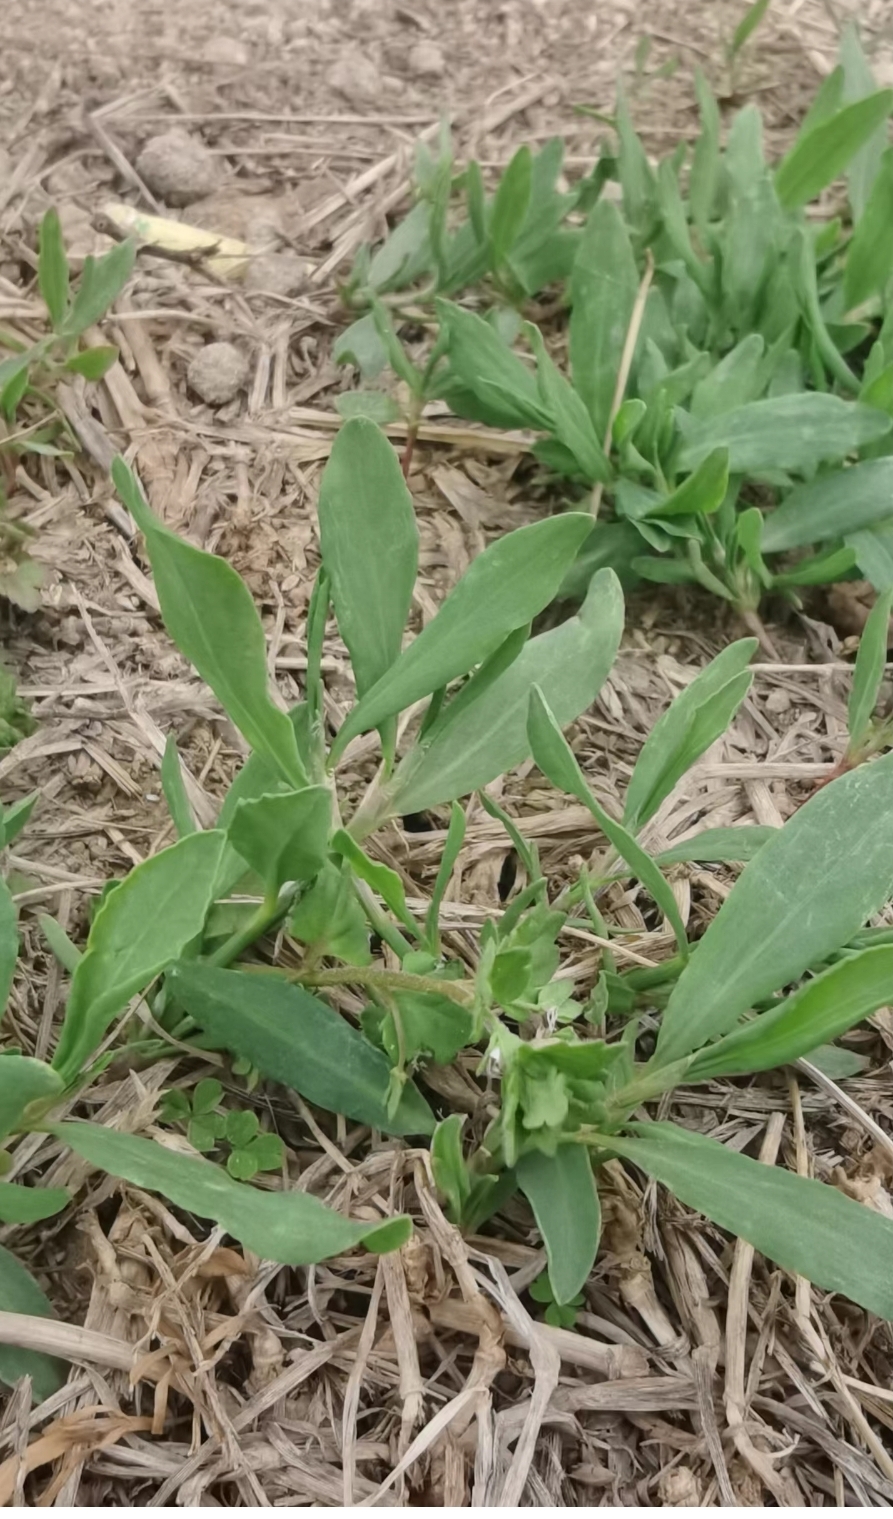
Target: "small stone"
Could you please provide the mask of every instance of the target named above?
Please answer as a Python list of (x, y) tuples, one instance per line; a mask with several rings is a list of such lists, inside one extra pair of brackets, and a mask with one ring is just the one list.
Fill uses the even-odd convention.
[(232, 344), (225, 342), (216, 342), (207, 345), (196, 354), (190, 362), (187, 371), (188, 386), (204, 401), (213, 406), (221, 406), (232, 400), (245, 385), (248, 375), (248, 364), (243, 354)]
[(330, 87), (358, 109), (379, 103), (383, 80), (375, 63), (358, 49), (351, 47), (346, 50), (329, 72), (328, 81)]
[(408, 56), (408, 64), (410, 71), (414, 74), (422, 77), (437, 78), (442, 77), (445, 72), (445, 60), (440, 47), (434, 41), (421, 41), (412, 47)]
[(765, 701), (765, 711), (772, 716), (779, 716), (789, 711), (792, 705), (791, 696), (781, 688), (773, 688), (768, 694)]
[(240, 41), (234, 38), (223, 36), (215, 36), (206, 43), (203, 50), (203, 62), (238, 67), (246, 67), (250, 60), (250, 54), (248, 48)]
[(136, 161), (137, 170), (151, 190), (170, 206), (184, 206), (211, 194), (216, 187), (218, 179), (217, 162), (205, 146), (180, 128), (176, 128), (148, 140)]
[(251, 293), (265, 293), (289, 298), (299, 291), (305, 282), (307, 274), (307, 263), (301, 258), (290, 251), (259, 256), (251, 260), (245, 275), (245, 289)]

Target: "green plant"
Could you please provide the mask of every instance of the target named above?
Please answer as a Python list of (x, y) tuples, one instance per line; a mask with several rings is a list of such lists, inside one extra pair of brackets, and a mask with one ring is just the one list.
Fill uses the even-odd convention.
[(35, 731), (35, 724), (26, 701), (18, 695), (15, 677), (0, 665), (0, 753), (12, 748), (15, 744)]
[[(337, 436), (318, 505), (323, 562), (308, 614), (305, 699), (287, 716), (268, 691), (263, 628), (244, 584), (227, 564), (171, 534), (150, 512), (131, 473), (117, 460), (113, 478), (143, 532), (165, 624), (252, 746), (211, 830), (197, 830), (173, 746), (166, 753), (162, 783), (180, 838), (106, 891), (81, 953), (49, 919), (43, 924), (72, 981), (52, 1065), (9, 1052), (0, 1057), (0, 1127), (6, 1136), (44, 1130), (92, 1164), (215, 1221), (260, 1256), (300, 1264), (356, 1246), (392, 1250), (408, 1237), (408, 1218), (353, 1223), (298, 1189), (256, 1190), (170, 1137), (164, 1142), (79, 1122), (52, 1122), (51, 1111), (114, 1057), (106, 1043), (134, 997), (144, 999), (160, 1029), (197, 1049), (225, 1051), (318, 1106), (392, 1135), (430, 1137), (436, 1181), (456, 1222), (477, 1230), (517, 1188), (528, 1197), (546, 1246), (553, 1302), (571, 1304), (595, 1259), (601, 1222), (593, 1166), (611, 1155), (629, 1159), (790, 1269), (884, 1314), (893, 1314), (890, 1222), (820, 1183), (770, 1171), (702, 1136), (637, 1118), (643, 1104), (680, 1084), (783, 1064), (835, 1038), (888, 1000), (893, 957), (890, 932), (864, 929), (893, 885), (893, 754), (859, 766), (818, 793), (781, 829), (717, 829), (653, 859), (640, 836), (679, 778), (723, 730), (748, 692), (753, 639), (731, 646), (698, 676), (655, 726), (631, 776), (621, 821), (592, 794), (560, 729), (592, 703), (615, 658), (623, 603), (612, 572), (596, 573), (579, 614), (533, 638), (529, 624), (550, 601), (590, 526), (586, 515), (565, 514), (510, 533), (478, 558), (424, 629), (402, 646), (416, 572), (416, 521), (395, 453), (373, 423), (355, 419)], [(547, 776), (590, 809), (607, 843), (602, 859), (554, 894), (531, 844), (490, 797), (483, 804), (505, 824), (527, 880), (501, 915), (485, 925), (471, 956), (445, 951), (439, 910), (465, 834), (459, 799), (531, 755)], [(578, 988), (562, 963), (558, 939), (566, 925), (589, 926), (608, 945), (618, 936), (600, 906), (605, 886), (635, 878), (674, 932), (677, 954), (654, 971), (621, 971), (607, 950), (596, 986)], [(443, 858), (424, 918), (409, 909), (401, 877), (363, 846), (387, 819), (448, 803), (451, 811)], [(459, 1114), (438, 1119), (422, 1090), (429, 1063), (446, 1064), (467, 1050), (500, 1086), (487, 1132), (465, 1135)], [(679, 859), (750, 861), (701, 943), (691, 946), (664, 869)], [(219, 1084), (213, 1079), (165, 1111), (190, 1127), (194, 1149), (229, 1141), (229, 1173), (253, 1172), (259, 1136), (251, 1113), (219, 1114)], [(358, 699), (334, 736), (325, 731), (321, 657), (330, 604), (353, 663)], [(380, 770), (352, 811), (337, 779), (352, 738), (378, 730)], [(65, 1191), (0, 1185), (0, 1218), (25, 1223), (59, 1211)], [(0, 1302), (15, 1310), (40, 1290), (11, 1256), (0, 1259)], [(129, 1021), (121, 1051), (132, 1062), (166, 1053), (166, 1039)], [(656, 1053), (639, 1061), (636, 1044), (642, 1012), (663, 1009)], [(317, 993), (351, 987), (366, 1004), (356, 1023)], [(15, 915), (10, 898), (0, 936), (8, 985), (15, 962)], [(415, 736), (398, 738), (397, 717), (420, 707)], [(40, 1358), (28, 1363), (43, 1387), (57, 1373)], [(286, 949), (276, 960), (262, 943), (273, 931)]]
[(534, 1301), (544, 1305), (544, 1319), (546, 1323), (555, 1327), (572, 1329), (576, 1321), (578, 1309), (584, 1305), (583, 1293), (578, 1293), (566, 1303), (556, 1302), (548, 1272), (544, 1272), (530, 1285), (529, 1294)]
[(135, 247), (132, 242), (121, 243), (99, 258), (87, 256), (77, 289), (71, 290), (69, 265), (57, 212), (52, 208), (44, 215), (39, 232), (38, 287), (47, 310), (50, 330), (35, 343), (26, 343), (15, 332), (0, 330), (0, 351), (8, 349), (8, 356), (0, 361), (0, 594), (30, 612), (38, 608), (42, 571), (26, 552), (30, 532), (6, 516), (6, 489), (14, 477), (16, 459), (23, 455), (59, 455), (70, 437), (52, 399), (51, 386), (64, 375), (77, 375), (97, 381), (118, 357), (113, 345), (80, 346), (83, 336), (104, 316), (125, 285), (134, 265)]
[[(760, 113), (750, 104), (736, 116), (722, 150), (718, 107), (702, 76), (697, 80), (702, 130), (689, 158), (683, 146), (652, 169), (621, 97), (614, 120), (617, 146), (585, 184), (592, 207), (583, 229), (575, 229), (568, 283), (570, 379), (553, 361), (538, 326), (496, 309), (482, 316), (437, 295), (437, 334), (425, 365), (403, 371), (417, 416), (426, 400), (438, 396), (458, 414), (500, 428), (526, 428), (541, 436), (533, 451), (572, 493), (586, 492), (596, 523), (563, 593), (577, 595), (597, 566), (611, 564), (624, 579), (698, 583), (749, 615), (768, 591), (796, 598), (801, 587), (863, 573), (881, 590), (893, 584), (893, 152), (886, 145), (893, 90), (874, 90), (854, 32), (849, 32), (838, 67), (823, 86), (789, 152), (773, 170), (764, 160)], [(807, 215), (810, 204), (845, 170), (848, 174), (849, 218), (818, 222)], [(392, 323), (379, 365), (402, 349)], [(610, 177), (620, 182), (621, 204), (598, 193)], [(532, 367), (512, 347), (521, 331), (534, 359)], [(380, 333), (389, 315), (373, 309), (369, 329)], [(738, 32), (757, 24), (765, 6), (755, 5)], [(815, 544), (818, 552), (792, 563), (787, 556)]]
[(222, 1111), (223, 1085), (214, 1078), (203, 1078), (196, 1086), (190, 1097), (180, 1089), (173, 1089), (164, 1094), (159, 1116), (165, 1121), (185, 1124), (188, 1141), (200, 1153), (207, 1154), (224, 1145), (228, 1148), (226, 1167), (230, 1175), (241, 1181), (251, 1180), (258, 1172), (280, 1170), (285, 1151), (278, 1135), (260, 1131), (258, 1116), (251, 1110), (242, 1109)]

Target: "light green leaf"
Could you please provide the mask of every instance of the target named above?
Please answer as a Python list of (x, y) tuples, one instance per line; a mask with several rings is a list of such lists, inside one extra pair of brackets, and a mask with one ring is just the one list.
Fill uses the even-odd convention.
[(69, 267), (58, 213), (52, 206), (45, 214), (40, 225), (39, 236), (38, 286), (48, 311), (53, 328), (60, 328), (68, 307), (69, 287)]
[(606, 482), (610, 477), (611, 471), (600, 440), (585, 405), (577, 392), (552, 361), (546, 350), (541, 333), (531, 322), (524, 327), (537, 361), (537, 378), (543, 405), (551, 415), (555, 437), (572, 453), (584, 476), (590, 482)]
[(390, 1066), (384, 1054), (369, 1043), (344, 1017), (305, 989), (271, 976), (219, 969), (197, 962), (183, 961), (171, 970), (166, 983), (191, 1016), (222, 1046), (247, 1059), (268, 1078), (283, 1083), (321, 1107), (392, 1134), (432, 1134), (435, 1121), (426, 1103), (412, 1083), (406, 1083), (396, 1113), (389, 1117), (386, 1106)]
[[(434, 993), (400, 992), (393, 995), (393, 1004), (382, 1025), (382, 1040), (386, 1051), (395, 1063), (401, 1055), (408, 1063), (425, 1056), (441, 1065), (448, 1065), (469, 1042), (473, 1034), (473, 1018), (470, 1010), (459, 1005), (453, 999)], [(395, 1026), (398, 1017), (400, 1026), (400, 1037)]]
[(676, 698), (654, 726), (641, 750), (628, 786), (623, 818), (624, 824), (635, 834), (653, 815), (681, 777), (725, 730), (750, 688), (753, 676), (746, 668), (757, 647), (756, 639), (745, 639), (734, 643), (713, 660)]
[(668, 518), (692, 515), (708, 515), (718, 510), (727, 495), (729, 475), (729, 455), (726, 447), (718, 447), (706, 456), (690, 476), (668, 496), (660, 500), (644, 514), (648, 520), (661, 521)]
[(815, 794), (766, 842), (740, 876), (676, 984), (663, 1016), (656, 1057), (661, 1065), (670, 1064), (730, 1030), (752, 1005), (798, 979), (814, 962), (823, 960), (847, 942), (887, 900), (893, 888), (893, 753), (838, 778)]
[(755, 105), (749, 104), (735, 116), (730, 129), (724, 159), (727, 211), (722, 225), (720, 250), (724, 304), (737, 329), (754, 320), (758, 301), (768, 272), (777, 260), (778, 245), (783, 234), (783, 220), (772, 179), (763, 156), (761, 115)]
[[(32, 1381), (32, 1400), (39, 1405), (62, 1386), (68, 1373), (67, 1365), (44, 1353), (3, 1343), (0, 1347), (0, 1380), (12, 1388), (22, 1377), (29, 1376)], [(52, 1307), (45, 1294), (31, 1275), (9, 1251), (0, 1245), (0, 1311), (49, 1318), (54, 1317)]]
[(556, 1303), (567, 1303), (583, 1288), (594, 1265), (601, 1233), (601, 1212), (589, 1155), (585, 1147), (579, 1144), (562, 1144), (552, 1157), (533, 1150), (522, 1155), (516, 1164), (518, 1183), (531, 1205), (547, 1254), (550, 1282)]
[(847, 308), (857, 307), (874, 295), (882, 295), (893, 277), (893, 148), (888, 148), (883, 155), (863, 213), (856, 226), (847, 252), (844, 276), (844, 294)]
[(628, 831), (605, 811), (592, 795), (576, 759), (538, 685), (531, 693), (528, 721), (528, 737), (531, 752), (536, 763), (554, 786), (575, 796), (589, 809), (602, 831), (634, 874), (648, 890), (672, 927), (681, 954), (686, 957), (688, 948), (684, 925), (672, 891), (656, 864)]
[(686, 1072), (685, 1081), (697, 1081), (773, 1069), (810, 1055), (817, 1047), (836, 1038), (893, 1001), (893, 945), (879, 945), (846, 957), (815, 977), (774, 1008), (768, 1010), (700, 1052)]
[(387, 363), (387, 352), (371, 312), (358, 319), (336, 337), (332, 350), (332, 357), (336, 363), (348, 363), (359, 369), (364, 379), (373, 379), (384, 370)]
[(214, 692), (250, 745), (272, 759), (288, 782), (297, 787), (307, 783), (290, 718), (273, 704), (267, 690), (266, 645), (262, 624), (246, 585), (228, 563), (191, 545), (168, 530), (150, 510), (131, 471), (119, 457), (112, 465), (112, 476), (118, 492), (144, 534), (164, 622), (174, 642)]
[(538, 684), (549, 690), (557, 722), (570, 723), (593, 703), (613, 664), (622, 631), (624, 601), (614, 572), (605, 569), (595, 576), (580, 612), (557, 627), (530, 640), (509, 669), (491, 686), (481, 707), (470, 705), (451, 723), (448, 708), (442, 729), (434, 729), (428, 746), (410, 751), (395, 773), (391, 801), (392, 814), (418, 812), (484, 787), (498, 775), (513, 768), (529, 755), (527, 716), (531, 689)]
[(757, 399), (763, 386), (762, 377), (765, 342), (759, 333), (750, 333), (717, 363), (704, 378), (698, 381), (693, 391), (690, 406), (692, 416), (700, 421), (730, 412)]
[(335, 399), (335, 408), (345, 420), (364, 419), (383, 427), (401, 419), (402, 413), (401, 408), (395, 398), (382, 390), (356, 390), (341, 392)]
[[(336, 438), (320, 484), (318, 508), (321, 557), (330, 579), (332, 601), (340, 632), (349, 651), (359, 697), (363, 696), (397, 660), (415, 583), (418, 559), (418, 534), (412, 501), (393, 446), (370, 420), (356, 418), (346, 424)], [(393, 735), (383, 736), (386, 751), (393, 749)]]
[(842, 1293), (885, 1320), (893, 1317), (893, 1222), (869, 1207), (849, 1199), (833, 1187), (748, 1158), (704, 1136), (664, 1122), (631, 1125), (635, 1138), (606, 1140), (606, 1145), (670, 1189), (682, 1201), (746, 1241), (788, 1271), (806, 1277), (822, 1289)]
[(332, 820), (332, 797), (328, 787), (316, 786), (294, 791), (267, 795), (237, 803), (228, 832), (228, 841), (240, 856), (262, 879), (268, 891), (278, 892), (285, 883), (308, 882), (316, 876), (326, 862), (328, 841)]
[(49, 1100), (63, 1093), (64, 1085), (56, 1071), (42, 1061), (14, 1053), (6, 1053), (0, 1057), (0, 1139), (18, 1128), (24, 1110), (33, 1102)]
[(210, 1162), (165, 1147), (149, 1139), (79, 1122), (55, 1125), (52, 1132), (91, 1165), (140, 1187), (160, 1192), (177, 1206), (214, 1221), (261, 1258), (295, 1266), (314, 1263), (362, 1245), (373, 1252), (384, 1253), (402, 1246), (411, 1234), (411, 1220), (400, 1216), (377, 1222), (353, 1222), (298, 1188), (287, 1191), (262, 1191), (233, 1181), (224, 1170)]
[(516, 151), (502, 176), (493, 200), (490, 216), (489, 231), (493, 266), (496, 270), (508, 260), (526, 217), (531, 197), (532, 161), (529, 147), (524, 145)]
[(776, 471), (811, 472), (820, 461), (842, 459), (850, 452), (887, 434), (893, 426), (893, 419), (877, 410), (827, 393), (796, 393), (753, 402), (730, 413), (687, 427), (677, 463), (680, 469), (695, 469), (712, 451), (723, 446), (729, 453), (729, 469), (732, 474), (759, 474)]
[(0, 1180), (0, 1222), (7, 1224), (31, 1224), (42, 1221), (59, 1213), (69, 1203), (70, 1195), (67, 1189), (56, 1187), (26, 1187)]
[(893, 110), (893, 90), (881, 90), (844, 107), (800, 137), (779, 165), (775, 174), (775, 189), (781, 204), (787, 209), (803, 206), (843, 173), (857, 153), (875, 134)]
[(38, 914), (38, 921), (51, 952), (62, 967), (69, 975), (73, 974), (83, 955), (57, 920), (47, 914)]
[(71, 356), (66, 362), (64, 368), (68, 372), (77, 374), (88, 380), (95, 382), (104, 376), (116, 361), (118, 357), (118, 349), (112, 345), (102, 345), (85, 349)]
[(873, 528), (855, 532), (848, 536), (845, 542), (855, 550), (857, 563), (861, 572), (878, 592), (893, 589), (893, 516)]
[(471, 1177), (463, 1156), (462, 1143), (462, 1131), (466, 1117), (454, 1112), (436, 1125), (431, 1144), (431, 1162), (436, 1186), (446, 1200), (452, 1221), (458, 1224), (461, 1220), (464, 1207), (471, 1194)]
[(574, 387), (582, 398), (592, 418), (599, 438), (605, 435), (621, 359), (639, 285), (639, 276), (626, 226), (616, 205), (601, 198), (592, 210), (582, 236), (571, 275), (570, 358)]
[(890, 618), (893, 607), (893, 589), (878, 597), (868, 617), (863, 631), (855, 664), (848, 710), (849, 748), (857, 751), (868, 735), (874, 710), (877, 702), (886, 662)]
[[(474, 313), (443, 300), (435, 301), (442, 336), (446, 339), (449, 364), (448, 377), (481, 402), (481, 411), (462, 408), (465, 414), (474, 416), (490, 425), (510, 428), (526, 426), (547, 432), (550, 426), (550, 416), (542, 404), (534, 375), (497, 332), (491, 324)], [(453, 393), (448, 389), (445, 396), (452, 403)]]
[(618, 81), (615, 127), (618, 139), (617, 174), (622, 188), (624, 213), (627, 221), (641, 232), (653, 207), (655, 187), (654, 175), (639, 137), (635, 131), (622, 84)]
[(291, 934), (318, 956), (331, 956), (359, 966), (368, 965), (372, 958), (369, 946), (369, 929), (363, 909), (354, 891), (352, 875), (347, 865), (340, 869), (328, 863), (311, 887), (301, 897), (293, 912), (289, 925)]
[(729, 58), (734, 59), (741, 50), (760, 24), (769, 8), (770, 0), (753, 0), (735, 29), (729, 49)]
[(672, 845), (655, 857), (655, 863), (662, 867), (684, 862), (713, 863), (742, 863), (751, 860), (762, 846), (777, 830), (771, 826), (741, 825), (724, 828), (708, 829), (683, 842)]
[(333, 762), (343, 751), (351, 737), (368, 730), (464, 674), (495, 651), (513, 630), (527, 625), (553, 598), (591, 526), (591, 519), (584, 513), (568, 513), (529, 524), (499, 539), (477, 557), (431, 621), (352, 711), (341, 729), (332, 751)]
[[(861, 219), (878, 172), (880, 160), (888, 141), (886, 123), (882, 122), (851, 160), (847, 176), (849, 197), (855, 221)], [(852, 19), (844, 26), (839, 54), (843, 78), (843, 96), (848, 102), (870, 97), (876, 90), (876, 84), (862, 48), (856, 24)]]
[(178, 838), (182, 838), (197, 831), (197, 827), (184, 783), (175, 737), (171, 734), (167, 739), (161, 766), (161, 778), (163, 792)]
[(0, 837), (2, 841), (1, 847), (8, 847), (15, 839), (26, 825), (29, 820), (39, 796), (39, 792), (35, 792), (30, 795), (0, 810)]
[(441, 860), (426, 916), (425, 925), (427, 943), (432, 954), (440, 955), (440, 931), (439, 926), (440, 908), (454, 868), (464, 842), (466, 829), (466, 819), (464, 811), (454, 800), (451, 805), (448, 829)]
[(0, 1016), (5, 1010), (13, 980), (19, 949), (19, 940), (16, 907), (4, 877), (0, 877)]
[(176, 959), (202, 930), (212, 897), (225, 837), (220, 831), (195, 833), (146, 860), (110, 893), (95, 917), (85, 951), (75, 970), (53, 1064), (67, 1084), (76, 1079), (118, 1012), (166, 966)]
[(775, 553), (838, 537), (869, 527), (893, 516), (893, 456), (862, 461), (846, 469), (829, 473), (798, 487), (787, 496), (779, 508), (766, 518), (763, 535), (763, 550), (768, 553)]
[(72, 306), (59, 331), (69, 337), (79, 336), (106, 314), (128, 281), (135, 262), (136, 247), (132, 239), (115, 246), (98, 259), (89, 254), (85, 259), (80, 281)]
[[(839, 63), (822, 82), (801, 123), (800, 132), (803, 136), (814, 126), (832, 116), (844, 102), (844, 87), (845, 77), (843, 68)], [(867, 93), (874, 89), (874, 85), (870, 84)]]
[(345, 859), (355, 874), (375, 891), (404, 926), (416, 937), (420, 937), (418, 926), (407, 908), (404, 885), (398, 873), (383, 863), (370, 858), (344, 829), (340, 829), (331, 837), (331, 848), (333, 853)]
[(832, 547), (800, 561), (792, 568), (782, 573), (773, 575), (765, 581), (774, 589), (792, 586), (824, 584), (845, 579), (858, 562), (855, 549), (849, 546)]

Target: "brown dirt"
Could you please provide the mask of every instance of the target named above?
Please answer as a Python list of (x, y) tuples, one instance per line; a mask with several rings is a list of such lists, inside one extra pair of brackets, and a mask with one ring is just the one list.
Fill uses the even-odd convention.
[[(21, 910), (23, 960), (4, 1027), (7, 1040), (45, 1054), (64, 990), (34, 916), (48, 910), (80, 938), (90, 895), (171, 838), (157, 774), (166, 733), (173, 731), (208, 818), (240, 757), (239, 741), (161, 630), (140, 547), (113, 504), (104, 468), (115, 448), (134, 456), (154, 505), (173, 526), (229, 558), (246, 578), (268, 622), (271, 668), (287, 701), (301, 690), (304, 620), (315, 562), (315, 491), (333, 431), (332, 396), (344, 382), (329, 354), (342, 319), (334, 279), (403, 201), (414, 139), (449, 113), (461, 152), (501, 167), (519, 143), (565, 134), (571, 174), (589, 165), (602, 129), (573, 105), (611, 109), (617, 76), (626, 76), (648, 148), (657, 153), (693, 129), (691, 69), (700, 64), (724, 99), (758, 98), (773, 146), (786, 142), (832, 60), (840, 18), (857, 8), (885, 83), (891, 69), (893, 6), (777, 0), (732, 80), (720, 60), (743, 5), (612, 7), (539, 0), (306, 3), (290, 0), (234, 5), (35, 0), (5, 37), (0, 69), (0, 322), (39, 331), (41, 309), (33, 291), (35, 226), (49, 202), (60, 206), (69, 243), (81, 256), (97, 244), (96, 215), (109, 198), (153, 209), (133, 167), (148, 137), (184, 125), (218, 160), (221, 185), (210, 198), (172, 215), (232, 238), (258, 235), (307, 261), (298, 295), (270, 296), (146, 252), (109, 328), (122, 360), (95, 391), (72, 390), (67, 407), (88, 452), (19, 472), (13, 506), (33, 524), (48, 580), (39, 614), (6, 613), (6, 648), (40, 724), (0, 765), (4, 802), (40, 787), (40, 809), (8, 859)], [(150, 1197), (79, 1170), (48, 1141), (19, 1145), (13, 1167), (81, 1188), (56, 1227), (15, 1231), (15, 1245), (48, 1285), (63, 1319), (86, 1330), (68, 1387), (38, 1410), (11, 1396), (0, 1433), (0, 1482), (25, 1480), (30, 1502), (87, 1504), (335, 1505), (373, 1499), (399, 1505), (546, 1505), (889, 1504), (893, 1493), (888, 1331), (845, 1303), (806, 1291), (668, 1198), (619, 1171), (611, 1178), (606, 1240), (576, 1330), (556, 1339), (518, 1298), (543, 1265), (528, 1215), (510, 1211), (511, 1239), (460, 1241), (441, 1216), (421, 1157), (403, 1149), (370, 1152), (366, 1134), (317, 1118), (280, 1090), (255, 1097), (288, 1145), (290, 1174), (338, 1206), (406, 1206), (419, 1224), (413, 1243), (394, 1261), (354, 1257), (298, 1273), (245, 1258)], [(843, 753), (847, 678), (833, 630), (808, 618), (774, 631), (784, 659), (763, 665), (735, 727), (666, 805), (654, 826), (654, 841), (737, 820), (778, 823)], [(892, 1027), (880, 1017), (856, 1042), (873, 1060), (871, 1072), (833, 1092), (777, 1078), (686, 1095), (676, 1110), (734, 1144), (781, 1146), (781, 1158), (889, 1208), (890, 1155), (869, 1141), (863, 1117), (893, 1125)], [(580, 761), (607, 794), (621, 784), (656, 713), (733, 632), (714, 607), (678, 597), (632, 599), (625, 649), (600, 699), (575, 734)], [(491, 536), (536, 515), (513, 446), (496, 455), (448, 425), (419, 445), (411, 481), (422, 533), (421, 618)], [(502, 796), (558, 874), (597, 845), (590, 820), (524, 771), (505, 780)], [(175, 1053), (138, 1074), (114, 1067), (80, 1102), (91, 1117), (151, 1133), (158, 1091), (198, 1072)], [(458, 936), (497, 907), (505, 840), (475, 805), (449, 922)], [(209, 340), (232, 342), (249, 360), (248, 392), (212, 411), (186, 387), (189, 360)], [(419, 897), (438, 864), (442, 834), (405, 835), (394, 826), (380, 845)], [(725, 873), (683, 868), (674, 882), (683, 916), (697, 927), (729, 890)], [(631, 897), (614, 905), (634, 955), (659, 959), (669, 948)], [(333, 640), (327, 669), (332, 716), (350, 696), (345, 665)], [(596, 946), (569, 943), (575, 976), (592, 976)], [(652, 41), (643, 72), (635, 63), (643, 25)], [(136, 1346), (135, 1388), (124, 1370)]]

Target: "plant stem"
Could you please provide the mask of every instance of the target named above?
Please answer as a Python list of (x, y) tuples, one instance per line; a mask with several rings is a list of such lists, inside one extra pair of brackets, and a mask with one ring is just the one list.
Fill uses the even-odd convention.
[(444, 996), (466, 1009), (474, 1004), (474, 991), (470, 985), (399, 971), (391, 971), (376, 967), (344, 966), (306, 974), (302, 969), (290, 973), (288, 979), (307, 986), (321, 988), (346, 985), (357, 985), (394, 993), (410, 991)]
[(284, 917), (295, 892), (291, 889), (275, 896), (265, 898), (244, 928), (233, 933), (209, 958), (207, 963), (216, 967), (228, 967), (247, 948)]

